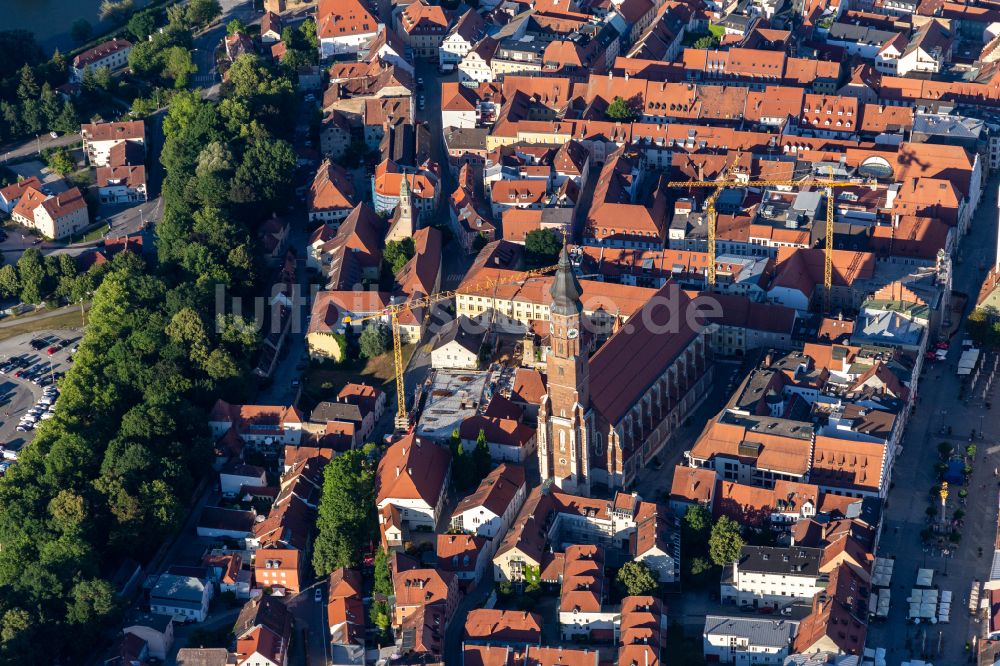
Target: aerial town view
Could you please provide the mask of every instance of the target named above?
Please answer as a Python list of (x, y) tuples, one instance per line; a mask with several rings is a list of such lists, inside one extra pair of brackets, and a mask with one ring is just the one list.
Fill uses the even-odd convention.
[(993, 666), (1000, 663), (1000, 412), (991, 411), (1000, 372), (1000, 0), (5, 0), (0, 53), (0, 666), (698, 666)]

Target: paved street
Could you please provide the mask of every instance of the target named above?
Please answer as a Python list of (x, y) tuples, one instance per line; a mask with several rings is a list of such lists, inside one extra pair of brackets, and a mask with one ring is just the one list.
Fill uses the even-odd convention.
[[(327, 666), (328, 640), (328, 628), (326, 618), (326, 596), (325, 584), (320, 586), (324, 591), (322, 602), (316, 602), (314, 598), (315, 587), (306, 588), (299, 594), (287, 600), (287, 606), (291, 611), (295, 622), (292, 652), (289, 663), (310, 666)], [(311, 569), (311, 563), (305, 565)]]
[(206, 98), (217, 99), (219, 94), (219, 77), (215, 67), (215, 51), (226, 34), (226, 24), (237, 17), (246, 24), (252, 23), (257, 14), (253, 9), (253, 3), (246, 0), (221, 0), (222, 14), (218, 20), (207, 30), (197, 35), (193, 41), (192, 54), (194, 63), (198, 70), (191, 78), (192, 85), (203, 89), (203, 93)]
[(0, 151), (4, 164), (12, 160), (16, 160), (39, 154), (43, 150), (71, 145), (83, 141), (79, 133), (64, 134), (54, 139), (47, 133), (43, 133), (36, 138), (29, 139), (13, 143), (0, 147)]
[[(967, 600), (973, 579), (983, 580), (989, 573), (997, 515), (997, 483), (992, 471), (1000, 464), (1000, 447), (995, 446), (1000, 430), (995, 418), (973, 401), (958, 399), (960, 384), (956, 370), (962, 336), (961, 330), (953, 339), (948, 361), (930, 364), (920, 384), (922, 392), (904, 438), (903, 451), (897, 459), (893, 474), (893, 486), (888, 500), (879, 555), (896, 558), (892, 587), (892, 606), (888, 620), (871, 626), (867, 645), (887, 647), (890, 666), (895, 666), (910, 657), (921, 658), (921, 647), (934, 664), (958, 664), (966, 660), (965, 644), (979, 629), (967, 612)], [(939, 441), (949, 439), (959, 451), (965, 448), (972, 428), (985, 431), (984, 439), (976, 439), (978, 450), (971, 481), (962, 541), (950, 558), (941, 557), (932, 549), (925, 553), (919, 534), (927, 525), (928, 490), (938, 483), (934, 466)], [(984, 274), (983, 266), (992, 264), (996, 242), (997, 220), (996, 182), (995, 178), (985, 192), (969, 236), (962, 241), (961, 262), (956, 266), (954, 289), (968, 294), (974, 300)], [(907, 598), (914, 582), (917, 567), (936, 568), (935, 586), (955, 593), (949, 625), (915, 626), (906, 624)], [(946, 425), (953, 426), (953, 438), (946, 438), (937, 433)], [(984, 556), (977, 556), (980, 545)]]

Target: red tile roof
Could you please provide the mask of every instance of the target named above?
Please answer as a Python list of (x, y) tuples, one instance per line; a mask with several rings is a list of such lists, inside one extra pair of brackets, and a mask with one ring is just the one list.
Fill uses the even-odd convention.
[(674, 470), (670, 494), (671, 501), (679, 501), (711, 505), (716, 483), (716, 476), (715, 471), (710, 469), (677, 465)]
[(378, 28), (378, 21), (360, 0), (320, 0), (316, 16), (318, 36), (322, 39), (339, 38), (362, 34), (375, 33)]
[(396, 499), (410, 500), (421, 499), (431, 506), (436, 506), (441, 493), (445, 491), (444, 482), (450, 463), (450, 454), (448, 450), (431, 442), (424, 442), (412, 434), (393, 443), (380, 460), (376, 479), (377, 489), (377, 504)]
[(28, 188), (41, 189), (42, 183), (35, 175), (24, 179), (0, 189), (0, 195), (5, 201), (9, 202), (20, 198)]
[(525, 472), (523, 466), (503, 463), (488, 474), (473, 493), (462, 498), (453, 513), (457, 514), (481, 507), (485, 508), (499, 516), (504, 514), (525, 482)]
[(400, 286), (401, 291), (409, 296), (426, 295), (433, 293), (441, 270), (442, 252), (442, 234), (436, 227), (425, 227), (413, 233), (413, 237), (415, 251), (414, 255), (395, 276), (396, 281)]
[[(674, 285), (667, 283), (616, 333), (604, 344), (590, 360), (590, 392), (592, 405), (611, 424), (617, 424), (652, 384), (694, 341), (699, 332), (691, 328), (687, 316), (672, 316), (668, 310), (683, 314), (692, 300)], [(665, 308), (664, 303), (676, 303), (676, 308)]]
[(76, 56), (73, 61), (73, 67), (79, 69), (86, 67), (109, 56), (122, 50), (128, 49), (132, 47), (132, 43), (125, 39), (117, 38), (104, 42), (81, 53)]
[(542, 620), (541, 616), (534, 612), (490, 609), (474, 609), (468, 613), (465, 626), (465, 640), (479, 640), (496, 641), (502, 643), (523, 643), (536, 644), (541, 641)]

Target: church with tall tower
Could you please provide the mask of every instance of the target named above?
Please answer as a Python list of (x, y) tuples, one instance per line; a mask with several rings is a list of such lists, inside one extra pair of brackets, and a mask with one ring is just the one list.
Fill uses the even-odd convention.
[(590, 357), (584, 340), (591, 330), (581, 302), (582, 289), (564, 247), (550, 292), (549, 336), (550, 350), (546, 356), (547, 388), (539, 409), (537, 447), (541, 477), (566, 492), (587, 495), (631, 489), (639, 474), (668, 446), (680, 424), (695, 410), (707, 394), (712, 378), (706, 327), (689, 315), (692, 301), (676, 284), (666, 284)]
[(587, 442), (592, 426), (589, 405), (589, 358), (582, 345), (583, 326), (582, 289), (572, 269), (565, 247), (560, 255), (559, 265), (550, 293), (552, 300), (550, 307), (550, 334), (551, 350), (547, 357), (547, 393), (540, 408), (539, 418), (538, 447), (542, 479), (555, 478), (562, 489), (572, 493), (589, 494), (589, 464)]
[(413, 202), (411, 189), (405, 171), (401, 177), (399, 197), (399, 202), (393, 217), (390, 223), (390, 227), (385, 238), (385, 242), (398, 241), (414, 235), (416, 228), (413, 213)]

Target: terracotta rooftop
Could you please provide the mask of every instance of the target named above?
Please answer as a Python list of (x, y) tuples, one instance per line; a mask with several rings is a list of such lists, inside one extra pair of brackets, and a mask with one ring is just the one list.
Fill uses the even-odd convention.
[(440, 493), (444, 491), (444, 480), (450, 464), (450, 453), (444, 448), (432, 442), (423, 442), (415, 436), (411, 434), (393, 443), (386, 451), (379, 463), (377, 475), (377, 504), (394, 500), (423, 500), (431, 506), (436, 506)]

